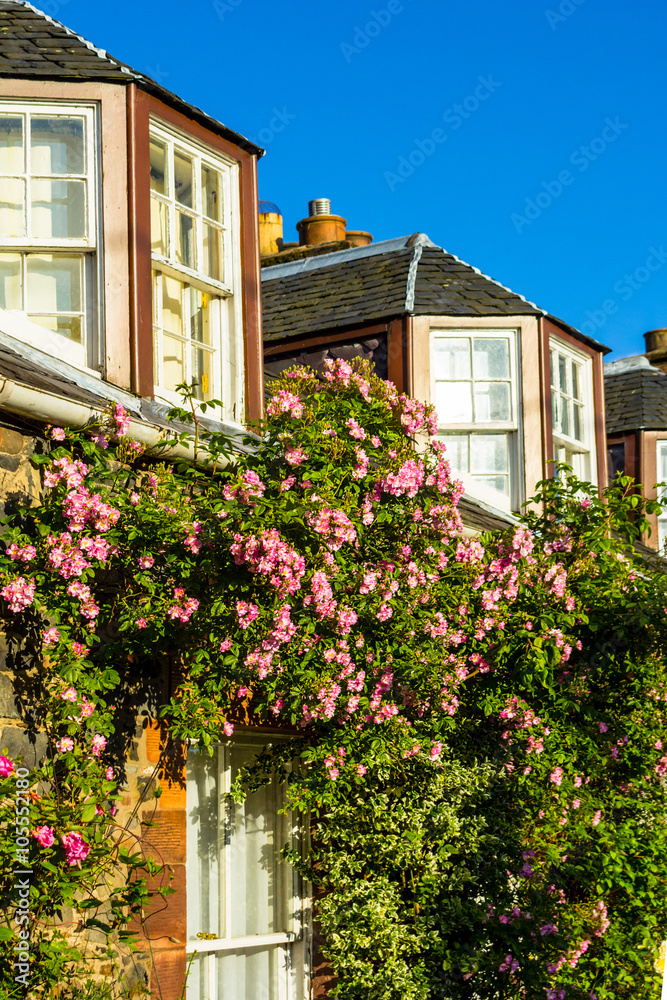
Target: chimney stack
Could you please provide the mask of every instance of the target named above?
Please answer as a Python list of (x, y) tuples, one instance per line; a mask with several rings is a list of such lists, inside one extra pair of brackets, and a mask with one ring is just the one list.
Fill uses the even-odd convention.
[(667, 373), (667, 328), (661, 328), (649, 331), (644, 334), (646, 350), (646, 356), (652, 365)]
[(266, 256), (280, 252), (283, 248), (283, 219), (279, 208), (273, 203), (266, 201), (259, 201), (259, 220), (260, 256)]

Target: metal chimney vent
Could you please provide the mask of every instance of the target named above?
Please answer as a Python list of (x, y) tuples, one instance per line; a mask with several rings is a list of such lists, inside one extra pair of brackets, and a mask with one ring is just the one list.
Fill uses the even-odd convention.
[(327, 198), (321, 198), (309, 201), (309, 216), (322, 215), (331, 215), (331, 200)]

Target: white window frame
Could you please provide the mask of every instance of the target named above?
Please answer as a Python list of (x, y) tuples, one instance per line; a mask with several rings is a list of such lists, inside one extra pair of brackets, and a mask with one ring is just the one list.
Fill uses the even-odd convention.
[[(658, 517), (658, 534), (659, 552), (665, 555), (665, 544), (667, 541), (667, 477), (663, 480), (659, 480), (657, 491), (657, 499), (664, 504), (663, 511)], [(667, 464), (667, 439), (659, 440), (656, 443), (656, 465), (657, 475), (659, 478), (661, 466), (663, 461)]]
[[(21, 254), (21, 289), (25, 306), (27, 255), (49, 253), (80, 257), (82, 264), (81, 282), (82, 308), (82, 343), (78, 344), (40, 324), (29, 316), (27, 310), (0, 310), (6, 330), (32, 346), (87, 370), (93, 365), (100, 352), (99, 305), (101, 291), (100, 184), (99, 111), (95, 102), (79, 102), (2, 99), (0, 103), (0, 115), (22, 115), (24, 122), (24, 157), (23, 172), (6, 176), (21, 177), (25, 186), (25, 210), (26, 236), (0, 236), (0, 252)], [(30, 169), (30, 144), (27, 124), (31, 116), (58, 118), (84, 117), (86, 123), (85, 168), (82, 174), (33, 174)], [(31, 232), (31, 180), (41, 177), (59, 180), (85, 180), (86, 217), (86, 231), (82, 237), (32, 237)]]
[(581, 366), (581, 370), (584, 440), (579, 441), (573, 437), (558, 432), (554, 425), (553, 400), (552, 404), (552, 428), (554, 455), (556, 461), (566, 461), (566, 452), (572, 454), (575, 460), (566, 462), (573, 466), (575, 475), (580, 479), (598, 485), (595, 428), (595, 419), (593, 385), (593, 361), (590, 356), (578, 351), (556, 337), (550, 337), (549, 346), (549, 384), (553, 399), (553, 390), (551, 371), (551, 352), (555, 350), (571, 361)]
[[(310, 910), (307, 894), (309, 887), (303, 885), (297, 873), (286, 864), (283, 873), (290, 877), (291, 889), (283, 899), (287, 912), (287, 928), (280, 932), (232, 938), (230, 931), (234, 901), (228, 889), (232, 859), (231, 830), (231, 811), (235, 806), (226, 798), (231, 788), (231, 749), (237, 747), (260, 752), (267, 744), (267, 737), (248, 733), (217, 745), (218, 862), (219, 868), (219, 924), (217, 938), (201, 938), (197, 936), (205, 930), (198, 926), (201, 886), (198, 879), (191, 881), (191, 873), (200, 869), (196, 839), (198, 827), (193, 827), (190, 820), (191, 807), (189, 794), (187, 809), (187, 931), (186, 954), (199, 956), (206, 964), (206, 994), (200, 993), (195, 960), (187, 991), (187, 1000), (226, 1000), (218, 991), (216, 957), (225, 953), (260, 948), (277, 949), (279, 967), (277, 1000), (298, 1000), (309, 995)], [(291, 815), (278, 816), (280, 835), (297, 850), (304, 837)], [(188, 753), (198, 752), (197, 747), (190, 747)]]
[(438, 417), (438, 436), (453, 435), (470, 436), (474, 434), (504, 434), (508, 437), (509, 497), (485, 486), (471, 474), (452, 470), (454, 477), (461, 480), (467, 493), (499, 509), (517, 510), (521, 504), (520, 461), (520, 416), (521, 384), (518, 351), (518, 339), (520, 331), (514, 326), (510, 328), (494, 327), (442, 327), (434, 324), (430, 332), (431, 401), (436, 402), (436, 386), (439, 381), (436, 377), (435, 366), (436, 341), (456, 339), (493, 339), (502, 338), (508, 340), (510, 352), (510, 379), (475, 380), (472, 371), (470, 380), (474, 387), (475, 381), (509, 381), (511, 398), (510, 419), (506, 421), (444, 423)]
[[(244, 373), (244, 354), (241, 287), (239, 169), (238, 162), (167, 126), (158, 119), (150, 118), (150, 136), (167, 146), (167, 196), (151, 191), (151, 198), (167, 206), (170, 252), (167, 256), (152, 251), (152, 269), (176, 279), (211, 296), (211, 342), (213, 349), (212, 384), (206, 396), (223, 399), (222, 417), (240, 424), (243, 420)], [(173, 159), (175, 151), (179, 151), (194, 160), (194, 204), (192, 209), (185, 209), (185, 213), (198, 220), (196, 227), (196, 249), (198, 269), (193, 269), (178, 262), (176, 258), (176, 203), (173, 180)], [(203, 233), (201, 195), (201, 165), (215, 169), (222, 176), (222, 216), (220, 226), (223, 244), (221, 258), (222, 280), (218, 281), (206, 275), (201, 268), (203, 257)], [(161, 298), (155, 296), (157, 282), (154, 275), (152, 284), (154, 300), (154, 356), (158, 359), (154, 371), (154, 395), (172, 405), (181, 403), (180, 394), (164, 386), (162, 377), (161, 312)], [(189, 367), (186, 368), (185, 381), (190, 381)], [(186, 366), (190, 364), (189, 349), (186, 353)]]

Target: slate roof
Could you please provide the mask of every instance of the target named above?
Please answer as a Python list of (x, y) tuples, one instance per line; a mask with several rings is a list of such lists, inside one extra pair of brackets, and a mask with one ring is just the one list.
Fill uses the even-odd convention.
[[(269, 341), (308, 335), (320, 331), (365, 324), (404, 315), (485, 316), (549, 315), (546, 311), (431, 242), (425, 234), (417, 234), (281, 264), (272, 263), (262, 268), (262, 291), (264, 339)], [(607, 348), (554, 317), (549, 317), (585, 343), (607, 352)]]
[(247, 151), (262, 156), (262, 149), (196, 107), (186, 102), (147, 76), (126, 65), (30, 4), (21, 0), (0, 0), (0, 77), (70, 80), (93, 80), (125, 84), (134, 83), (178, 110)]
[(638, 430), (667, 430), (667, 375), (653, 366), (643, 355), (637, 358), (625, 359), (605, 365), (605, 393), (606, 427), (608, 434), (618, 434)]

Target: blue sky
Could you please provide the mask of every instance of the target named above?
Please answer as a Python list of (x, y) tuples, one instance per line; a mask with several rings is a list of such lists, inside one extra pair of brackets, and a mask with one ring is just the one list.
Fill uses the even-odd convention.
[(45, 0), (45, 10), (74, 30), (267, 148), (259, 167), (260, 197), (278, 203), (285, 218), (285, 239), (296, 239), (295, 222), (307, 214), (308, 199), (327, 196), (351, 228), (370, 230), (377, 240), (419, 231), (476, 267), (613, 348), (615, 357), (642, 352), (644, 331), (667, 325), (667, 76), (664, 71), (667, 6), (659, 0), (524, 0), (504, 5), (495, 0), (368, 0), (189, 0), (91, 2), (82, 0)]

